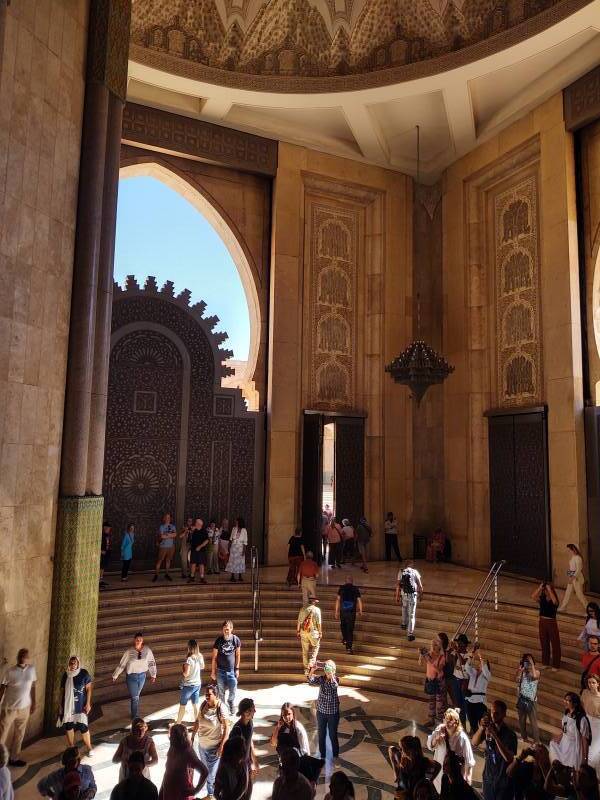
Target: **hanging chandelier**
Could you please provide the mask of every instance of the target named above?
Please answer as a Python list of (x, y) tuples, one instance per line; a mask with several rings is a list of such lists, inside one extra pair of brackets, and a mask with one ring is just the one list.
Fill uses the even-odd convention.
[(385, 367), (385, 371), (391, 374), (395, 382), (409, 387), (418, 407), (428, 388), (432, 385), (442, 383), (454, 369), (446, 360), (422, 340), (415, 340), (398, 356), (390, 364)]
[[(423, 340), (418, 338), (409, 344), (407, 348), (389, 364), (385, 367), (385, 371), (391, 374), (393, 380), (397, 383), (408, 386), (418, 406), (428, 388), (433, 385), (440, 384), (454, 371), (454, 367), (448, 364), (444, 357), (439, 354)], [(419, 184), (420, 150), (420, 126), (416, 126), (417, 134), (417, 176), (416, 183)], [(420, 336), (420, 300), (417, 294), (417, 335)]]

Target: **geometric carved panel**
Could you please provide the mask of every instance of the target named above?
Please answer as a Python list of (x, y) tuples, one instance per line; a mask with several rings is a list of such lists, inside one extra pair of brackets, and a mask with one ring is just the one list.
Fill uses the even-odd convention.
[(538, 229), (538, 174), (532, 173), (513, 186), (493, 196), (493, 251), (495, 267), (495, 330), (497, 394), (500, 406), (516, 406), (540, 400), (542, 391), (542, 366), (540, 332), (540, 301)]
[(216, 349), (220, 338), (202, 318), (202, 305), (190, 307), (186, 300), (173, 297), (168, 285), (160, 291), (150, 279), (143, 291), (134, 283), (115, 293), (112, 315), (113, 344), (110, 359), (104, 480), (105, 508), (116, 534), (114, 548), (118, 553), (120, 535), (129, 521), (136, 525), (135, 558), (146, 562), (154, 557), (156, 531), (162, 514), (167, 511), (177, 516), (178, 525), (187, 517), (217, 518), (243, 516), (252, 534), (256, 448), (256, 416), (245, 410), (240, 391), (215, 388), (215, 375), (223, 371), (222, 360), (229, 352)]
[(333, 409), (348, 408), (354, 406), (355, 366), (357, 329), (356, 320), (358, 257), (358, 237), (361, 209), (341, 208), (337, 205), (326, 205), (320, 200), (309, 205), (306, 247), (309, 259), (310, 291), (310, 401), (313, 408)]

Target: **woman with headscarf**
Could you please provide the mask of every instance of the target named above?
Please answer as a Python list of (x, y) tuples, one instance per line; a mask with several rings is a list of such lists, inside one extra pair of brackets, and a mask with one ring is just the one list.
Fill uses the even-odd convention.
[(87, 670), (81, 667), (80, 658), (76, 655), (72, 655), (68, 662), (67, 668), (61, 679), (61, 696), (58, 725), (64, 730), (69, 745), (73, 747), (75, 740), (75, 730), (80, 733), (88, 755), (92, 750), (88, 721), (88, 715), (91, 709), (92, 699), (92, 679)]

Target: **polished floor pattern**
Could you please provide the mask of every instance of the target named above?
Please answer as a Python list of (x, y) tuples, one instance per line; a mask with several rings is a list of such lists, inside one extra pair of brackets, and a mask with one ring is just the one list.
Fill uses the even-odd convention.
[[(392, 797), (392, 773), (386, 758), (386, 747), (407, 733), (416, 733), (425, 743), (427, 710), (425, 702), (347, 688), (340, 691), (343, 696), (340, 735), (341, 748), (340, 763), (354, 779), (359, 800), (384, 800)], [(268, 743), (271, 726), (277, 716), (280, 705), (285, 701), (295, 702), (309, 730), (312, 752), (317, 752), (315, 717), (312, 704), (317, 692), (306, 684), (278, 685), (245, 691), (242, 682), (238, 697), (253, 696), (257, 705), (256, 736), (261, 768), (253, 796), (254, 800), (267, 800), (275, 775), (275, 756)], [(90, 761), (97, 777), (99, 800), (107, 800), (119, 770), (110, 760), (127, 721), (128, 702), (119, 701), (103, 706), (103, 717), (92, 726), (95, 748)], [(40, 739), (28, 747), (24, 757), (30, 762), (27, 770), (14, 770), (18, 799), (37, 798), (36, 782), (43, 775), (57, 767), (64, 744), (63, 737)], [(421, 572), (425, 591), (456, 596), (473, 596), (484, 576), (484, 572), (448, 564), (434, 565), (419, 561), (416, 565)], [(162, 760), (153, 770), (153, 779), (159, 786), (167, 747), (167, 724), (175, 717), (177, 697), (172, 693), (147, 695), (143, 702), (143, 710), (151, 724)], [(368, 574), (362, 573), (357, 567), (334, 570), (322, 568), (320, 584), (339, 585), (347, 572), (352, 572), (356, 584), (362, 587), (394, 587), (398, 568), (396, 563), (377, 562), (370, 565)], [(499, 600), (531, 606), (530, 595), (536, 585), (531, 582), (502, 576), (499, 585)], [(151, 573), (133, 573), (129, 582), (122, 583), (118, 574), (109, 574), (107, 592), (150, 585)], [(287, 571), (284, 566), (261, 569), (261, 578), (264, 583), (282, 585)], [(328, 762), (324, 771), (325, 781), (319, 787), (317, 798), (323, 798), (332, 765)], [(165, 589), (183, 584), (178, 570), (171, 570), (175, 580), (171, 583), (160, 580)], [(208, 576), (209, 584), (226, 584), (228, 575)], [(479, 755), (473, 783), (478, 786), (482, 767)], [(569, 613), (579, 616), (581, 612), (574, 600), (569, 607)], [(368, 590), (364, 599), (368, 604)]]
[[(340, 727), (340, 766), (351, 776), (356, 788), (357, 800), (388, 800), (393, 797), (393, 775), (387, 760), (387, 748), (405, 734), (418, 735), (425, 745), (427, 733), (423, 725), (426, 720), (426, 704), (418, 701), (384, 696), (348, 688), (341, 688), (342, 708)], [(270, 797), (272, 784), (276, 774), (276, 756), (268, 741), (282, 702), (291, 701), (297, 705), (299, 717), (307, 727), (312, 753), (317, 753), (316, 723), (314, 708), (316, 690), (306, 684), (289, 685), (284, 684), (245, 691), (242, 684), (237, 697), (252, 696), (258, 708), (255, 723), (255, 742), (259, 757), (260, 769), (252, 800), (265, 800)], [(92, 766), (98, 786), (97, 800), (107, 800), (118, 775), (118, 766), (111, 762), (127, 721), (128, 702), (120, 701), (104, 706), (104, 716), (93, 725), (94, 752), (84, 761)], [(29, 764), (25, 770), (14, 770), (16, 795), (21, 800), (37, 797), (36, 784), (39, 779), (57, 767), (64, 744), (62, 737), (38, 740), (23, 753)], [(160, 761), (152, 770), (152, 779), (160, 787), (167, 748), (167, 726), (176, 714), (177, 697), (172, 693), (143, 696), (142, 710), (148, 720), (157, 745)], [(324, 797), (332, 767), (328, 758), (316, 798)], [(474, 784), (479, 785), (482, 759), (478, 756)], [(200, 798), (207, 793), (203, 789)]]

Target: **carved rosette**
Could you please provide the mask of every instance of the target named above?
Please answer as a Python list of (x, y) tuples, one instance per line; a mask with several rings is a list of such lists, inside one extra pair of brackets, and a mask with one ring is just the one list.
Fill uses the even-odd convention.
[(494, 197), (495, 318), (496, 322), (496, 361), (498, 397), (501, 405), (512, 406), (541, 400), (542, 372), (540, 331), (540, 306), (538, 224), (538, 180), (535, 172)]

